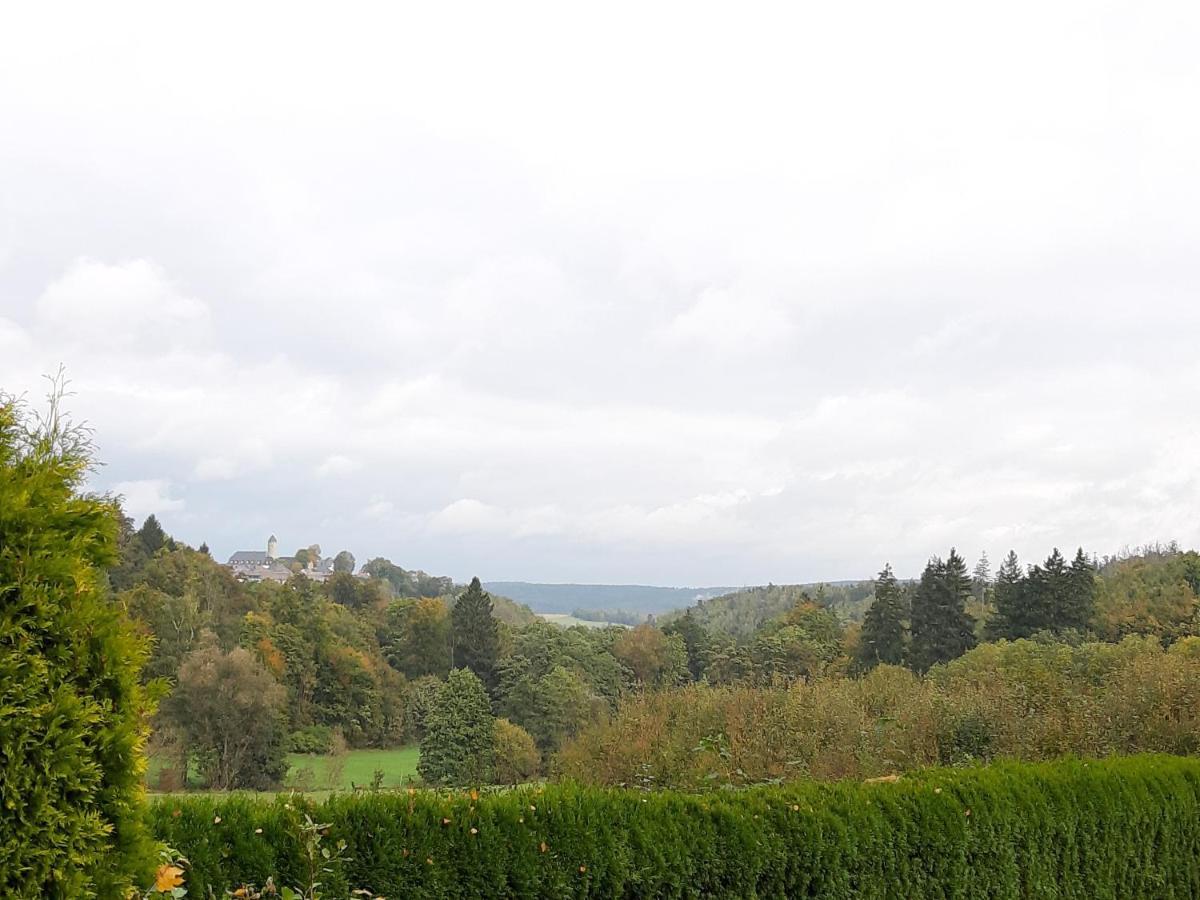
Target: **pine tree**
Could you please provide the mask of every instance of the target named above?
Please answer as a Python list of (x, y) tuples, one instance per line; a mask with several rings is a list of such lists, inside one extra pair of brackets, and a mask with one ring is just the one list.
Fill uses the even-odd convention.
[(1062, 629), (1069, 598), (1068, 572), (1065, 559), (1055, 547), (1050, 555), (1041, 566), (1035, 565), (1030, 568), (1025, 580), (1022, 602), (1023, 615), (1020, 628), (1014, 630), (1013, 638), (1029, 637), (1040, 632), (1058, 633)]
[(1071, 564), (1067, 576), (1068, 580), (1067, 599), (1061, 624), (1063, 629), (1086, 630), (1091, 623), (1094, 613), (1097, 589), (1095, 568), (1080, 547)]
[(1026, 635), (1023, 610), (1025, 577), (1015, 552), (1010, 550), (998, 571), (993, 591), (995, 610), (985, 627), (985, 634), (988, 640), (1011, 639)]
[(167, 544), (167, 535), (154, 514), (150, 514), (144, 521), (138, 532), (138, 536), (148, 554), (152, 555)]
[(494, 763), (494, 724), (489, 697), (482, 682), (471, 670), (460, 668), (451, 671), (446, 681), (438, 690), (437, 701), (425, 716), (425, 734), (421, 742), (418, 772), (424, 780), (432, 784), (454, 786), (477, 786), (490, 782)]
[(991, 585), (991, 578), (990, 563), (987, 553), (983, 551), (974, 569), (972, 587), (974, 597), (980, 604), (988, 603)]
[(452, 664), (457, 668), (467, 668), (476, 674), (490, 693), (495, 687), (495, 669), (499, 648), (498, 626), (493, 614), (493, 608), (490, 595), (484, 592), (479, 579), (475, 577), (456, 601), (451, 615)]
[(880, 572), (875, 584), (874, 593), (875, 599), (865, 615), (860, 636), (858, 663), (861, 669), (869, 669), (881, 663), (895, 665), (903, 663), (905, 648), (905, 619), (907, 614), (903, 594), (889, 564)]
[(965, 610), (965, 604), (970, 595), (971, 581), (962, 558), (953, 548), (945, 563), (937, 558), (931, 560), (924, 571), (913, 599), (909, 663), (916, 671), (923, 672), (938, 663), (954, 659), (973, 647), (976, 642), (972, 620)]

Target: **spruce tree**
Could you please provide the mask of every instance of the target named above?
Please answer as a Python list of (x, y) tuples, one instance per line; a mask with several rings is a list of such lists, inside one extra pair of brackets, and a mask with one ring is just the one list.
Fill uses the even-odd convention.
[(965, 605), (971, 590), (971, 581), (962, 557), (953, 549), (945, 562), (937, 558), (932, 559), (926, 567), (913, 599), (911, 629), (912, 634), (909, 658), (910, 665), (918, 672), (926, 671), (935, 664), (957, 658), (976, 644), (972, 618), (966, 613)]
[(144, 521), (138, 532), (138, 536), (146, 552), (151, 556), (166, 545), (168, 539), (164, 530), (154, 514), (150, 514)]
[(498, 626), (493, 614), (493, 607), (490, 595), (484, 592), (479, 579), (475, 577), (457, 600), (451, 614), (452, 665), (457, 668), (468, 668), (478, 676), (490, 693), (495, 689), (495, 669), (499, 648)]
[(1019, 628), (1014, 629), (1013, 638), (1029, 637), (1040, 632), (1058, 633), (1062, 629), (1069, 600), (1069, 582), (1066, 561), (1055, 547), (1050, 555), (1041, 566), (1035, 565), (1030, 568), (1025, 580), (1022, 598), (1022, 615)]
[(445, 683), (438, 689), (436, 702), (425, 716), (425, 734), (421, 742), (418, 771), (422, 778), (431, 784), (452, 786), (479, 786), (490, 782), (494, 764), (494, 724), (489, 697), (480, 679), (469, 669), (458, 668), (451, 671)]
[(973, 594), (979, 603), (984, 604), (988, 602), (991, 591), (991, 576), (990, 563), (987, 553), (983, 551), (973, 571)]
[(995, 610), (985, 627), (985, 634), (988, 640), (1007, 639), (1015, 639), (1026, 635), (1023, 610), (1025, 577), (1015, 552), (1010, 550), (998, 571), (993, 591)]
[(898, 665), (903, 662), (905, 650), (905, 619), (907, 614), (903, 594), (889, 564), (880, 572), (875, 584), (874, 593), (875, 599), (865, 615), (861, 632), (858, 656), (859, 667), (864, 670), (872, 668), (880, 663)]
[(1062, 627), (1067, 629), (1086, 630), (1091, 623), (1094, 613), (1097, 589), (1095, 568), (1080, 547), (1071, 564), (1068, 573), (1067, 602), (1065, 606)]

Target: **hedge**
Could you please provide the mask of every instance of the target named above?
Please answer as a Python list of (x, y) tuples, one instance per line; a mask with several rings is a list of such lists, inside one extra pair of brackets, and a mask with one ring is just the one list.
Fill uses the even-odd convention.
[(1004, 763), (981, 768), (933, 769), (889, 783), (801, 783), (701, 794), (603, 789), (558, 785), (485, 794), (430, 792), (340, 795), (317, 804), (298, 796), (261, 800), (248, 796), (165, 798), (153, 805), (151, 819), (156, 834), (190, 858), (189, 897), (274, 878), (277, 884), (300, 883), (305, 866), (299, 833), (304, 814), (329, 825), (328, 842), (346, 841), (346, 857), (326, 879), (325, 896), (345, 896), (355, 888), (392, 898), (563, 897), (1078, 898), (1189, 898), (1200, 896), (1200, 760), (1158, 755), (1034, 764)]

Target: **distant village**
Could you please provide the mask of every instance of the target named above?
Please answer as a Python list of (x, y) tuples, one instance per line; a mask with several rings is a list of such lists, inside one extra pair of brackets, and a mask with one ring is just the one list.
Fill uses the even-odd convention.
[[(270, 535), (265, 551), (241, 550), (231, 555), (226, 565), (239, 579), (249, 582), (272, 581), (283, 583), (298, 574), (317, 582), (323, 582), (335, 572), (335, 558), (322, 556), (320, 546), (315, 544), (298, 552), (296, 556), (284, 557), (278, 556), (278, 545), (275, 535)], [(357, 577), (367, 577), (363, 572)]]

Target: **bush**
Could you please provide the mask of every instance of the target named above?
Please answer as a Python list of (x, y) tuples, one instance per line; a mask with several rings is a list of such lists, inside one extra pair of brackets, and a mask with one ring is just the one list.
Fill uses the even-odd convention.
[(328, 896), (346, 896), (352, 887), (387, 896), (418, 898), (517, 897), (735, 897), (907, 898), (1064, 896), (1129, 900), (1195, 897), (1200, 890), (1200, 761), (1168, 757), (1130, 758), (933, 770), (893, 783), (801, 783), (699, 795), (561, 786), (519, 789), (478, 797), (473, 793), (360, 794), (335, 796), (319, 806), (301, 799), (257, 801), (245, 797), (166, 799), (155, 804), (152, 816), (158, 835), (190, 858), (189, 897), (249, 883), (296, 883), (304, 876), (303, 815), (329, 825), (328, 842), (346, 841), (345, 857), (325, 879)]
[(89, 448), (81, 435), (63, 424), (53, 403), (48, 419), (34, 427), (17, 404), (0, 397), (0, 897), (123, 897), (131, 882), (144, 880), (155, 858), (142, 821), (145, 765), (143, 753), (149, 704), (138, 677), (148, 651), (103, 591), (104, 568), (116, 560), (118, 513), (115, 503), (81, 493), (89, 466)]
[(1200, 752), (1200, 642), (1188, 638), (1166, 651), (1154, 637), (1129, 637), (1118, 644), (1088, 643), (1075, 646), (1024, 640), (983, 645), (921, 677), (893, 666), (879, 666), (860, 679), (833, 677), (779, 687), (695, 685), (628, 698), (611, 719), (586, 728), (559, 752), (556, 771), (585, 783), (613, 785), (643, 783), (691, 789), (750, 784), (806, 776), (827, 779), (874, 776), (941, 764), (1001, 759), (1040, 760), (1071, 754), (1087, 756), (1149, 752), (1187, 755)]
[(316, 754), (323, 755), (331, 752), (333, 744), (333, 731), (329, 726), (321, 725), (312, 725), (296, 731), (291, 734), (289, 743), (291, 752), (305, 754)]
[(532, 736), (524, 729), (504, 718), (498, 718), (494, 724), (495, 765), (493, 775), (496, 784), (513, 785), (529, 782), (534, 779), (538, 772), (541, 755)]

